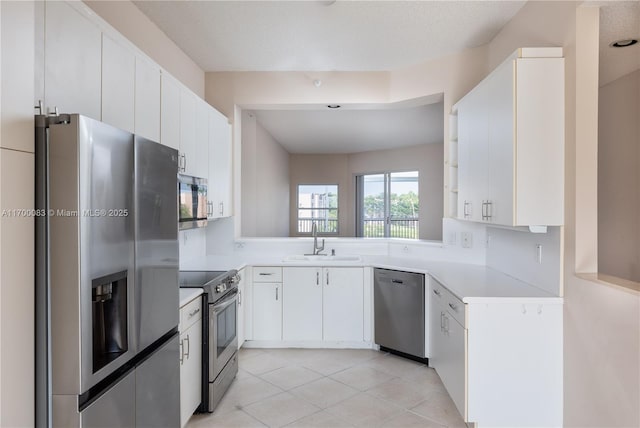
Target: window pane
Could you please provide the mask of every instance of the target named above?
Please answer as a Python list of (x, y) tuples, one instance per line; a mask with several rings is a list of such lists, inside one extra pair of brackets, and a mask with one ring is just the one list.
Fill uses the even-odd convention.
[(338, 208), (338, 185), (298, 185), (298, 208)]
[(418, 181), (419, 175), (417, 171), (405, 172), (365, 175), (359, 177), (361, 188), (361, 204), (362, 208), (360, 216), (361, 225), (357, 233), (365, 237), (389, 237), (419, 239), (419, 214)]
[(419, 205), (418, 190), (418, 171), (411, 172), (390, 173), (390, 193), (389, 197), (390, 205), (390, 237), (417, 239), (419, 235), (418, 230)]
[(311, 233), (313, 223), (316, 223), (317, 227), (318, 233), (338, 233), (338, 185), (298, 185), (298, 233)]
[(363, 208), (362, 219), (363, 223), (362, 228), (362, 233), (364, 237), (385, 237), (385, 174), (376, 174), (374, 175), (367, 175), (363, 176)]

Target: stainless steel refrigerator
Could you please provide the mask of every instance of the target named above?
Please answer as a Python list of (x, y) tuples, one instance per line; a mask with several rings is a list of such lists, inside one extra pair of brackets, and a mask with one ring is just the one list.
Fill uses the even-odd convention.
[(178, 253), (177, 184), (177, 151), (81, 115), (72, 115), (36, 116), (36, 330), (36, 416), (37, 426), (92, 427), (175, 427), (179, 425)]

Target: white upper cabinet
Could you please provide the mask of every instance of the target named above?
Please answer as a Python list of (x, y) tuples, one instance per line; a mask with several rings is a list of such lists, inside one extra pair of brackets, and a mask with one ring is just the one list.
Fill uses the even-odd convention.
[(103, 33), (102, 41), (102, 121), (116, 127), (130, 132), (134, 132), (134, 109), (135, 75), (136, 60), (134, 54), (114, 41)]
[(483, 198), (486, 198), (487, 190), (488, 142), (488, 116), (485, 102), (488, 98), (488, 86), (485, 81), (478, 85), (458, 104), (458, 148), (459, 152), (458, 163), (458, 188), (459, 192), (458, 211), (460, 218), (469, 220), (480, 221), (482, 217), (481, 207)]
[(231, 126), (228, 122), (227, 118), (215, 109), (211, 109), (209, 119), (209, 187), (208, 196), (213, 206), (212, 214), (210, 218), (215, 218), (228, 217), (232, 215), (231, 197), (232, 193), (232, 137)]
[(195, 124), (195, 136), (192, 159), (194, 175), (203, 178), (209, 179), (209, 166), (208, 162), (209, 156), (209, 117), (211, 106), (202, 99), (197, 98), (196, 101)]
[(45, 107), (43, 113), (53, 112), (56, 107), (63, 113), (80, 113), (98, 120), (101, 120), (101, 77), (102, 35), (100, 29), (66, 2), (53, 1), (45, 2)]
[(564, 63), (560, 48), (543, 49), (527, 48), (518, 51), (496, 69), (457, 104), (458, 118), (458, 218), (508, 226), (563, 225), (564, 216)]
[(180, 87), (177, 81), (167, 73), (161, 73), (161, 103), (160, 142), (164, 145), (179, 150), (180, 148)]
[(34, 11), (35, 7), (34, 2), (10, 2), (0, 2), (2, 11), (0, 28), (2, 45), (0, 49), (1, 81), (2, 95), (0, 99), (1, 104), (0, 108), (2, 120), (0, 146), (6, 148), (28, 152), (34, 152), (34, 132), (33, 121), (34, 107), (42, 98), (41, 94), (32, 105), (34, 94)]
[(208, 117), (210, 106), (185, 88), (182, 88), (180, 92), (180, 146), (179, 150), (182, 158), (182, 172), (189, 175), (202, 178), (208, 178), (208, 140), (209, 136)]
[(182, 89), (179, 96), (180, 102), (180, 124), (179, 128), (180, 142), (179, 149), (182, 160), (182, 172), (189, 175), (197, 176), (195, 169), (196, 168), (195, 157), (197, 156), (196, 151), (196, 105), (197, 99), (195, 95), (186, 90)]
[(160, 128), (161, 94), (160, 71), (158, 66), (140, 57), (136, 57), (135, 62), (135, 119), (134, 132), (139, 135), (156, 142), (160, 142)]

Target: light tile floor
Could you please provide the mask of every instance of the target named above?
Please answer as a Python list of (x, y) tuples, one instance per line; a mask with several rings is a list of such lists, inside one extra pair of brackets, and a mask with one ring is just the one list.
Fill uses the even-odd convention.
[(441, 427), (467, 428), (434, 370), (422, 364), (386, 353), (370, 350), (288, 349), (241, 349), (239, 353), (239, 374), (214, 413), (194, 415), (187, 424), (188, 428), (217, 427), (326, 427), (330, 428), (349, 427)]

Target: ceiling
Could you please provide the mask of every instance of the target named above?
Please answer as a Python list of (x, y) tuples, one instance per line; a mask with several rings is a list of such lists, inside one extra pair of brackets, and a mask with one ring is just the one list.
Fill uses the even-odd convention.
[(498, 32), (524, 5), (525, 1), (323, 1), (184, 1), (133, 1), (139, 8), (205, 71), (350, 71), (389, 70), (418, 63), (488, 43)]
[(600, 10), (600, 68), (599, 77), (601, 86), (640, 68), (640, 43), (629, 47), (621, 48), (613, 48), (608, 45), (618, 40), (634, 38), (640, 40), (640, 1), (617, 1), (602, 3)]
[(289, 153), (353, 153), (443, 142), (443, 122), (444, 108), (442, 102), (407, 108), (406, 107), (366, 109), (329, 109), (325, 106), (320, 106), (315, 110), (253, 110), (257, 120)]

